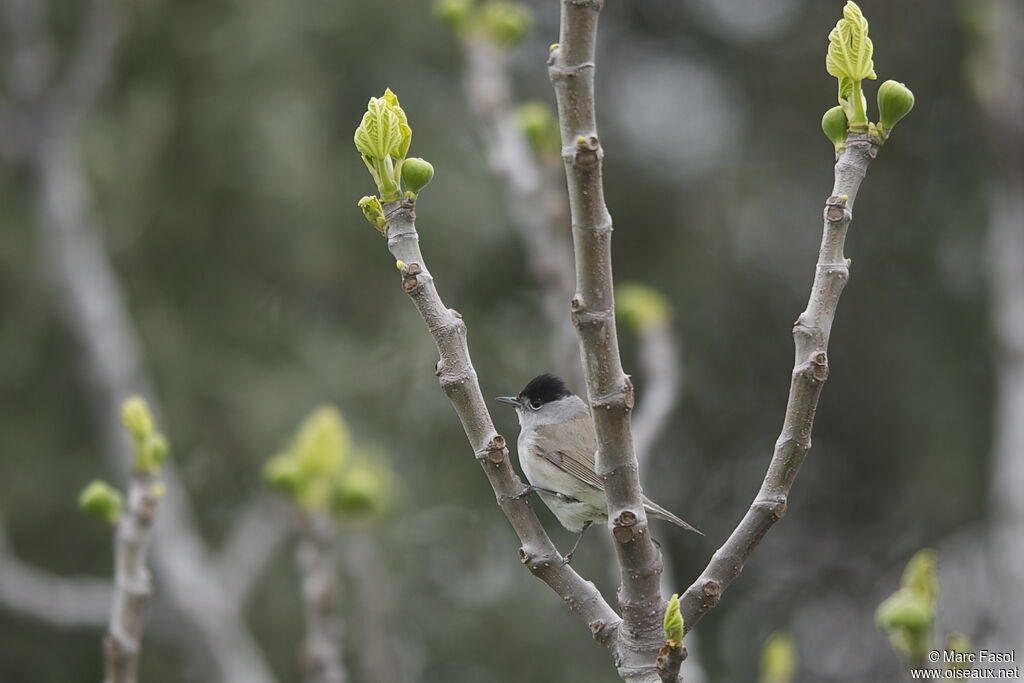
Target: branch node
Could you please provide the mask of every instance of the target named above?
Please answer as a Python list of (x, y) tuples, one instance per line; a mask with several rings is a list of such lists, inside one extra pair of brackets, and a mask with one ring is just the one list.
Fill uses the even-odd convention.
[(503, 463), (506, 457), (506, 440), (501, 434), (494, 434), (482, 449), (475, 451), (475, 455), (478, 460), (485, 459), (494, 464), (499, 464)]

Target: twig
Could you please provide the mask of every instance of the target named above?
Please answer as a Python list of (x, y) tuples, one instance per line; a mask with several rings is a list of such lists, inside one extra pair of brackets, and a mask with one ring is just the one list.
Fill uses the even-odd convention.
[(683, 683), (683, 679), (680, 673), (681, 665), (687, 658), (688, 653), (687, 648), (682, 646), (670, 647), (666, 646), (663, 651), (658, 657), (656, 665), (658, 675), (662, 683)]
[(92, 578), (72, 578), (57, 576), (31, 566), (17, 558), (8, 543), (5, 530), (0, 519), (0, 603), (13, 610), (60, 627), (101, 627), (108, 623), (113, 587), (109, 581)]
[(247, 506), (238, 516), (219, 552), (216, 563), (224, 585), (229, 592), (231, 601), (240, 607), (245, 605), (260, 577), (289, 534), (286, 512), (262, 497)]
[(552, 332), (551, 354), (560, 374), (577, 390), (584, 385), (577, 338), (565, 310), (573, 291), (573, 260), (564, 212), (565, 196), (536, 158), (523, 132), (514, 119), (507, 51), (483, 36), (466, 38), (464, 50), (466, 63), (465, 87), (468, 102), (483, 130), (488, 163), (507, 195), (507, 205), (522, 239), (530, 271), (540, 290), (544, 313)]
[(305, 512), (302, 517), (299, 541), (296, 551), (296, 557), (301, 579), (306, 629), (304, 638), (302, 667), (305, 674), (304, 680), (308, 683), (344, 683), (347, 679), (342, 663), (341, 643), (341, 620), (337, 609), (338, 588), (336, 577), (336, 529), (334, 523), (325, 515), (314, 512)]
[[(52, 83), (49, 62), (50, 38), (46, 31), (44, 4), (30, 0), (3, 0), (8, 42), (13, 53), (8, 61), (16, 87), (19, 129), (15, 136), (21, 146), (13, 160), (28, 164), (36, 184), (35, 209), (45, 256), (58, 290), (63, 315), (83, 349), (91, 376), (95, 409), (114, 469), (127, 474), (131, 467), (131, 452), (115, 417), (122, 397), (136, 394), (148, 396), (155, 412), (160, 413), (143, 366), (140, 344), (132, 326), (124, 296), (96, 224), (89, 189), (77, 159), (75, 136), (80, 115), (62, 107), (86, 106), (107, 77), (98, 72), (110, 71), (120, 23), (105, 16), (90, 16), (80, 54), (92, 61), (69, 70), (66, 77), (85, 81)], [(204, 571), (212, 564), (173, 463), (167, 462), (162, 470), (168, 492), (161, 502), (161, 543), (154, 548), (154, 560), (180, 613), (200, 635), (223, 679), (253, 683), (273, 683), (274, 677), (242, 620), (241, 610), (215, 572)], [(113, 11), (109, 0), (96, 0), (92, 11)], [(84, 99), (61, 97), (58, 93), (82, 92)]]
[(598, 17), (604, 0), (562, 0), (560, 43), (549, 56), (549, 72), (556, 93), (570, 203), (577, 268), (577, 291), (571, 305), (573, 321), (579, 333), (588, 392), (598, 437), (597, 470), (606, 487), (610, 527), (620, 566), (622, 584), (619, 597), (624, 622), (619, 645), (619, 675), (626, 680), (653, 680), (656, 654), (661, 644), (661, 618), (665, 603), (660, 591), (661, 557), (648, 532), (630, 426), (630, 415), (634, 402), (633, 387), (621, 366), (615, 322), (611, 254), (612, 222), (604, 201), (601, 167), (603, 152), (597, 134), (594, 101), (594, 59)]
[(522, 543), (519, 553), (521, 561), (564, 600), (571, 610), (587, 624), (596, 640), (610, 648), (614, 647), (620, 619), (592, 583), (585, 581), (564, 560), (552, 543), (532, 508), (524, 485), (510, 465), (505, 439), (497, 433), (483, 397), (468, 349), (466, 326), (460, 314), (446, 307), (440, 297), (420, 251), (415, 224), (415, 205), (412, 201), (404, 200), (384, 204), (387, 227), (388, 248), (395, 258), (403, 263), (403, 289), (409, 295), (434, 339), (440, 355), (436, 370), (441, 386), (458, 414), (470, 444), (496, 495), (498, 503)]
[(144, 620), (144, 607), (151, 593), (151, 578), (146, 564), (152, 526), (162, 484), (149, 475), (134, 471), (130, 484), (127, 509), (118, 522), (115, 558), (115, 588), (108, 630), (104, 643), (106, 663), (106, 683), (136, 683)]
[(673, 334), (669, 323), (665, 321), (642, 326), (638, 333), (640, 345), (638, 359), (645, 387), (632, 420), (632, 427), (636, 457), (641, 467), (646, 465), (658, 440), (670, 422), (683, 386), (683, 376), (678, 355), (678, 341)]
[(811, 445), (811, 434), (816, 407), (824, 383), (829, 373), (827, 354), (828, 341), (838, 302), (849, 276), (849, 262), (842, 253), (856, 195), (870, 162), (877, 155), (877, 148), (866, 135), (850, 133), (846, 146), (835, 166), (835, 179), (832, 195), (826, 200), (822, 241), (807, 309), (799, 316), (794, 326), (795, 360), (784, 424), (761, 488), (744, 517), (726, 541), (714, 554), (705, 570), (679, 600), (686, 630), (693, 628), (708, 611), (717, 605), (722, 593), (741, 571), (745, 561), (773, 524), (784, 516), (790, 489)]

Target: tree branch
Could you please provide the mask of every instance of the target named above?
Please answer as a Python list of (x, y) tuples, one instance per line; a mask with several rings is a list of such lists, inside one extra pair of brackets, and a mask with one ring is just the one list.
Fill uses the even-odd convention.
[(717, 605), (722, 593), (741, 571), (747, 558), (775, 522), (784, 515), (791, 486), (811, 446), (811, 435), (816, 406), (829, 370), (827, 351), (830, 332), (839, 299), (849, 275), (849, 262), (842, 253), (856, 195), (870, 162), (877, 155), (877, 148), (865, 134), (849, 134), (845, 149), (835, 165), (835, 179), (832, 195), (826, 200), (822, 240), (808, 306), (794, 324), (795, 360), (784, 424), (761, 488), (746, 514), (724, 544), (716, 551), (705, 570), (679, 600), (686, 630), (693, 628), (706, 613)]
[(300, 522), (300, 534), (296, 554), (302, 585), (302, 593), (306, 628), (303, 646), (302, 666), (306, 683), (345, 683), (347, 676), (342, 665), (342, 655), (340, 647), (341, 631), (341, 621), (337, 606), (338, 592), (336, 558), (336, 529), (334, 523), (325, 515), (314, 512), (304, 512)]
[(598, 17), (604, 0), (562, 0), (560, 44), (549, 55), (549, 73), (555, 88), (571, 210), (576, 261), (577, 290), (572, 302), (572, 318), (579, 334), (588, 392), (598, 437), (597, 472), (606, 486), (609, 522), (620, 566), (622, 585), (619, 597), (624, 625), (620, 635), (619, 674), (626, 680), (657, 680), (653, 664), (662, 641), (661, 618), (665, 603), (660, 591), (661, 557), (649, 534), (630, 428), (630, 414), (634, 404), (633, 387), (621, 366), (615, 320), (611, 255), (612, 222), (604, 201), (601, 168), (603, 153), (597, 134), (594, 98), (594, 59)]
[(111, 597), (114, 588), (109, 581), (93, 578), (69, 578), (58, 576), (31, 566), (17, 558), (9, 545), (5, 530), (0, 519), (0, 603), (12, 610), (62, 628), (101, 627), (107, 623), (110, 613)]
[(106, 664), (106, 683), (136, 683), (139, 657), (144, 623), (144, 607), (152, 591), (150, 574), (146, 564), (154, 515), (160, 494), (156, 489), (162, 485), (149, 475), (136, 471), (131, 477), (127, 509), (118, 522), (115, 557), (115, 587), (108, 631), (104, 641)]
[(578, 389), (584, 385), (577, 338), (564, 309), (573, 292), (573, 261), (564, 212), (565, 196), (536, 158), (524, 134), (515, 120), (507, 52), (483, 36), (465, 38), (464, 49), (466, 65), (465, 88), (469, 105), (481, 125), (489, 167), (499, 180), (508, 200), (507, 205), (523, 242), (530, 271), (540, 290), (544, 313), (552, 332), (551, 354), (560, 375)]
[(586, 581), (568, 565), (552, 543), (532, 508), (524, 485), (510, 465), (505, 439), (497, 433), (485, 404), (469, 353), (466, 326), (460, 314), (446, 307), (440, 297), (420, 251), (415, 224), (415, 204), (407, 200), (384, 203), (387, 226), (388, 249), (397, 260), (403, 262), (403, 289), (411, 298), (436, 343), (440, 358), (435, 370), (441, 385), (459, 417), (471, 446), (496, 495), (498, 504), (522, 543), (519, 553), (521, 562), (562, 598), (573, 612), (588, 625), (594, 637), (606, 647), (613, 647), (620, 619), (592, 583)]
[[(122, 398), (135, 394), (148, 397), (155, 413), (160, 413), (143, 366), (141, 349), (128, 312), (125, 299), (96, 224), (90, 192), (77, 158), (76, 139), (79, 115), (63, 109), (75, 100), (57, 96), (44, 61), (50, 41), (41, 3), (30, 0), (2, 0), (7, 16), (7, 38), (14, 54), (9, 61), (27, 81), (18, 100), (18, 120), (25, 122), (19, 133), (20, 152), (16, 159), (25, 162), (33, 173), (36, 213), (44, 256), (56, 286), (62, 314), (83, 349), (94, 392), (93, 404), (114, 469), (126, 475), (131, 469), (131, 452), (116, 418)], [(168, 491), (161, 501), (160, 542), (154, 549), (154, 563), (174, 598), (174, 605), (200, 635), (223, 679), (251, 683), (273, 683), (274, 678), (253, 638), (246, 629), (240, 610), (214, 572), (205, 571), (211, 565), (208, 550), (197, 528), (187, 495), (173, 464), (168, 461), (162, 470)], [(106, 19), (93, 14), (89, 21), (100, 22), (85, 31), (80, 55), (91, 60), (81, 85), (85, 95), (107, 77), (92, 72), (102, 66), (109, 71), (118, 33)], [(110, 0), (97, 0), (93, 10), (114, 11)], [(28, 15), (27, 25), (13, 21)]]
[(687, 648), (682, 646), (674, 647), (668, 647), (667, 644), (661, 654), (659, 654), (656, 665), (659, 678), (662, 683), (683, 683), (680, 671), (682, 664), (687, 658), (688, 653)]
[(670, 422), (683, 386), (683, 376), (677, 350), (678, 342), (673, 334), (669, 323), (665, 321), (642, 326), (638, 333), (640, 346), (638, 356), (642, 377), (645, 381), (645, 389), (639, 402), (632, 421), (632, 427), (636, 456), (641, 467), (646, 465), (659, 438)]
[(245, 606), (252, 591), (262, 574), (289, 534), (287, 516), (279, 506), (262, 497), (251, 503), (238, 515), (237, 520), (231, 528), (216, 560), (218, 570), (231, 601), (241, 609)]

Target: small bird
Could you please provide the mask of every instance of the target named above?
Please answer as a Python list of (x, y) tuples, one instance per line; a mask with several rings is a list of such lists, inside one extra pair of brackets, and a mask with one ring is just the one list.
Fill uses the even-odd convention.
[[(595, 471), (597, 440), (592, 415), (586, 402), (569, 390), (563, 380), (551, 374), (543, 374), (532, 379), (518, 395), (513, 397), (497, 397), (496, 401), (515, 406), (521, 429), (518, 441), (518, 455), (521, 467), (531, 485), (526, 493), (536, 492), (566, 529), (580, 534), (566, 558), (569, 563), (586, 529), (594, 522), (608, 522), (607, 501), (603, 484)], [(688, 530), (700, 533), (697, 529), (644, 496), (644, 508), (651, 517), (664, 519)]]

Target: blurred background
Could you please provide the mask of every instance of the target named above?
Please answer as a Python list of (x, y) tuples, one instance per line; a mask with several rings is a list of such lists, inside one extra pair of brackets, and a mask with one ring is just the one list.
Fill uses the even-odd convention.
[[(367, 100), (389, 87), (398, 93), (414, 130), (411, 154), (431, 160), (437, 173), (416, 207), (422, 246), (445, 302), (463, 314), (485, 396), (511, 395), (542, 370), (573, 376), (552, 350), (559, 333), (544, 314), (545, 290), (531, 270), (521, 200), (493, 158), (495, 139), (478, 89), (506, 76), (510, 101), (555, 103), (544, 60), (558, 33), (558, 2), (531, 0), (532, 27), (516, 46), (493, 40), (482, 66), (473, 52), (487, 37), (451, 29), (426, 2), (330, 0), (3, 0), (0, 219), (0, 682), (99, 681), (112, 559), (112, 532), (77, 510), (77, 492), (97, 476), (124, 484), (117, 406), (127, 392), (146, 392), (172, 445), (167, 497), (154, 534), (154, 584), (140, 677), (148, 683), (300, 681), (303, 623), (294, 507), (268, 489), (260, 472), (317, 404), (337, 404), (357, 443), (394, 471), (393, 504), (375, 519), (338, 523), (338, 583), (345, 668), (351, 681), (617, 681), (607, 654), (549, 590), (518, 564), (517, 543), (433, 374), (437, 350), (403, 291), (385, 243), (354, 205), (374, 187), (351, 142)], [(799, 656), (798, 681), (896, 681), (902, 667), (872, 615), (916, 549), (934, 547), (941, 563), (940, 634), (962, 631), (980, 648), (1023, 647), (1022, 634), (1024, 494), (1024, 151), (1021, 5), (1013, 0), (957, 2), (865, 0), (879, 78), (904, 81), (918, 102), (868, 171), (847, 244), (853, 271), (833, 329), (830, 378), (818, 408), (813, 449), (794, 487), (785, 521), (771, 531), (721, 602), (693, 632), (686, 681), (755, 681), (762, 644), (774, 631), (789, 631)], [(842, 12), (839, 0), (649, 0), (608, 3), (601, 17), (597, 77), (607, 199), (615, 222), (615, 278), (651, 286), (669, 301), (675, 394), (642, 474), (649, 495), (705, 531), (705, 538), (656, 526), (675, 592), (685, 590), (741, 517), (760, 484), (781, 426), (792, 364), (791, 323), (806, 304), (835, 157), (818, 124), (837, 88), (823, 68), (828, 33)], [(611, 598), (615, 587), (608, 541), (592, 532), (573, 563)], [(639, 326), (621, 326), (625, 367), (636, 376), (640, 408), (659, 371), (643, 372), (645, 348)], [(558, 199), (565, 179), (542, 155), (531, 157), (546, 197)], [(544, 508), (535, 506), (560, 549), (573, 541)], [(494, 407), (498, 429), (512, 441), (519, 430), (513, 413)]]

